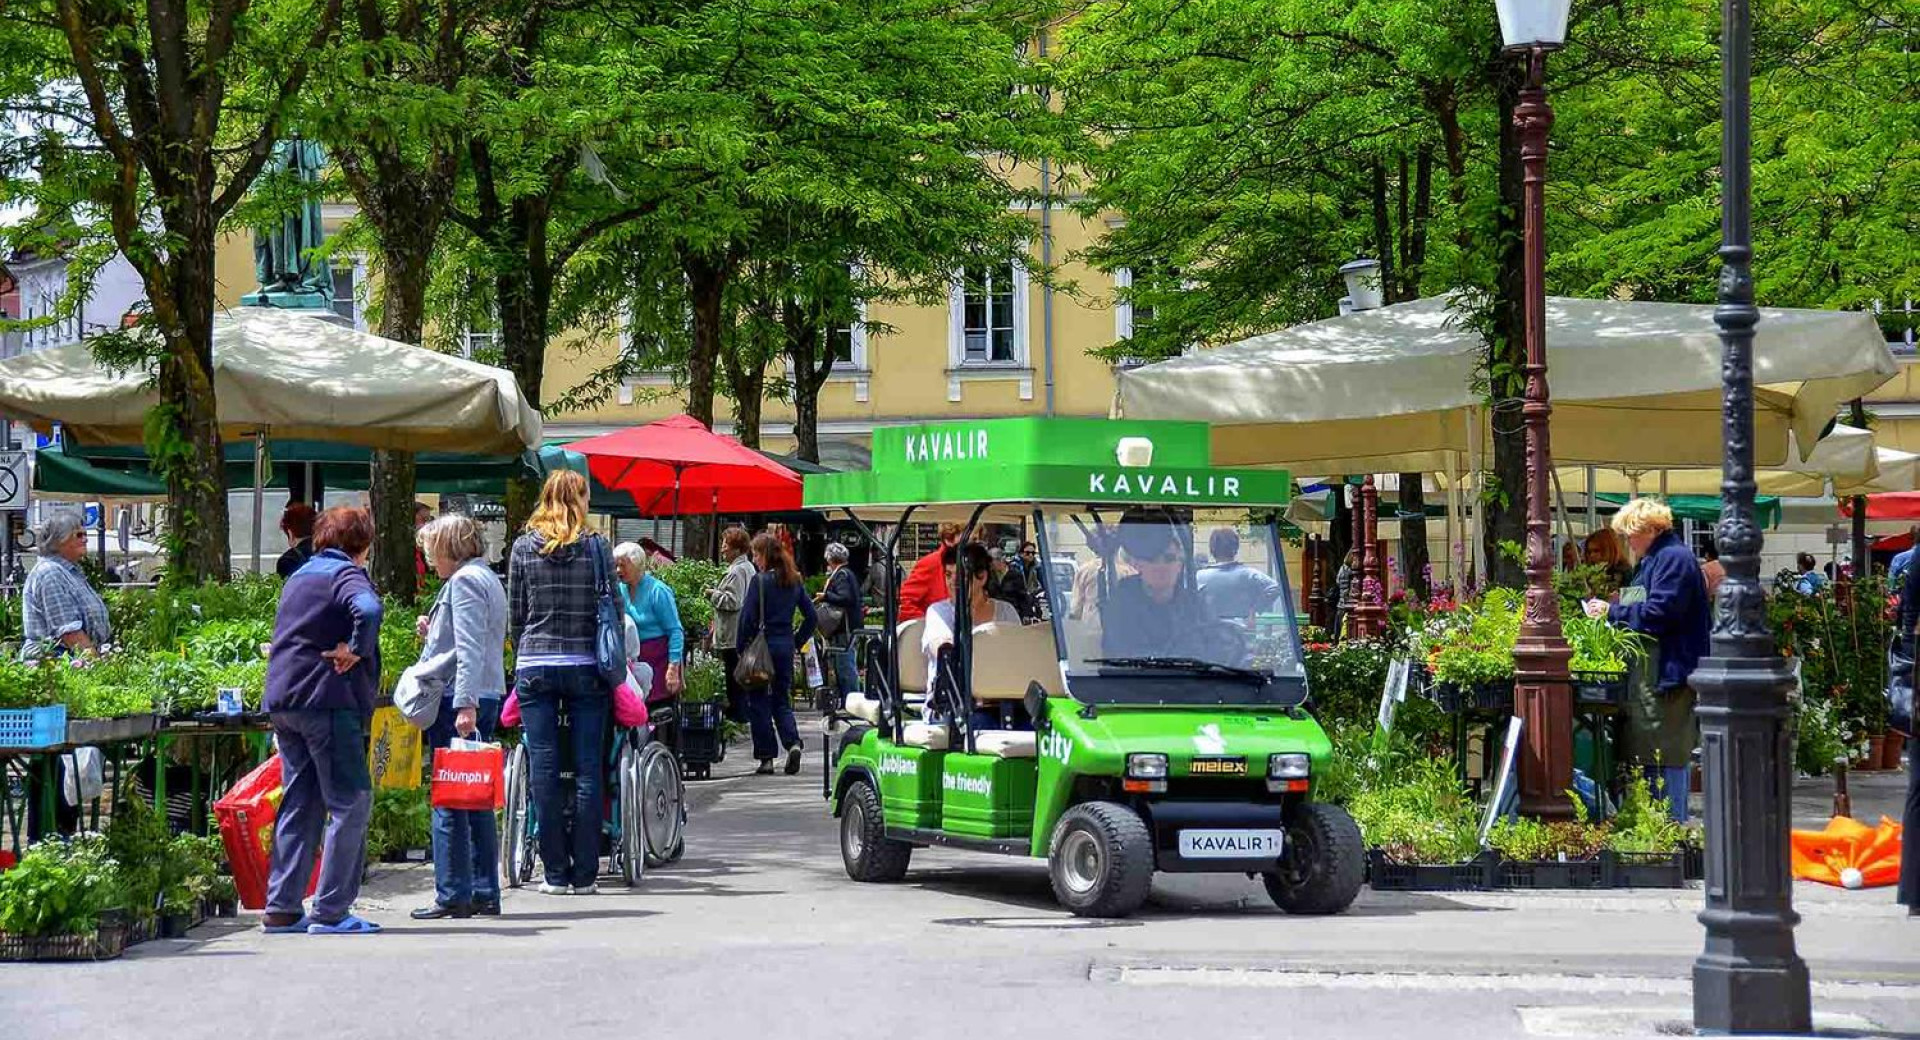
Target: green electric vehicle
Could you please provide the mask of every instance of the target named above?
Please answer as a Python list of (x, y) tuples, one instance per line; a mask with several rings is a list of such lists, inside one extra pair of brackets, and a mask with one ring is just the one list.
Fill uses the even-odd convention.
[[(1362, 835), (1347, 813), (1314, 797), (1332, 751), (1327, 735), (1303, 707), (1308, 692), (1296, 615), (1274, 520), (1292, 486), (1285, 471), (1214, 469), (1205, 424), (1153, 421), (1019, 418), (879, 429), (874, 436), (872, 470), (806, 477), (806, 507), (847, 516), (881, 549), (879, 566), (895, 570), (904, 533), (928, 523), (959, 522), (977, 537), (1037, 542), (1043, 595), (1022, 624), (968, 592), (903, 623), (897, 572), (884, 576), (884, 622), (864, 631), (867, 666), (862, 690), (847, 697), (826, 752), (825, 792), (838, 819), (844, 867), (857, 882), (892, 882), (905, 876), (914, 849), (938, 845), (1047, 860), (1056, 898), (1077, 916), (1124, 917), (1144, 902), (1154, 872), (1232, 872), (1260, 876), (1278, 907), (1299, 914), (1338, 913), (1350, 905), (1363, 881)], [(958, 573), (949, 588), (969, 589), (980, 555), (963, 543), (948, 555)]]

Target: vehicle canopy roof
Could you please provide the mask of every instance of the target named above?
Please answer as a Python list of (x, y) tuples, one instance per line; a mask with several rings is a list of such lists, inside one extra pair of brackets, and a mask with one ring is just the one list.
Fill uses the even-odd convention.
[(1003, 503), (1265, 509), (1285, 507), (1291, 496), (1291, 476), (1286, 470), (1217, 469), (1211, 465), (1210, 432), (1206, 423), (1154, 420), (1022, 417), (961, 422), (882, 427), (873, 432), (872, 470), (805, 476), (803, 494), (806, 509), (876, 510)]

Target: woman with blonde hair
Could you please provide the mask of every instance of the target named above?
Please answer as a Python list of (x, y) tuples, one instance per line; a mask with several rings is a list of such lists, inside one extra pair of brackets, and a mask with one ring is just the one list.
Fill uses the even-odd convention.
[(1654, 499), (1635, 499), (1624, 505), (1611, 522), (1612, 529), (1624, 537), (1639, 561), (1629, 584), (1619, 592), (1614, 603), (1592, 598), (1584, 606), (1588, 616), (1605, 618), (1648, 637), (1650, 658), (1642, 680), (1635, 682), (1627, 712), (1629, 755), (1639, 760), (1661, 796), (1667, 797), (1674, 820), (1687, 821), (1691, 756), (1696, 743), (1693, 713), (1695, 696), (1688, 684), (1689, 676), (1708, 649), (1710, 609), (1703, 577), (1692, 553), (1674, 531), (1671, 510)]
[[(465, 515), (450, 513), (431, 520), (416, 533), (420, 551), (443, 583), (426, 616), (417, 619), (423, 643), (419, 660), (444, 662), (437, 677), (445, 685), (441, 707), (427, 735), (430, 748), (448, 748), (455, 737), (492, 741), (506, 692), (503, 651), (508, 623), (508, 602), (502, 583), (485, 561), (486, 545), (480, 524)], [(432, 811), (435, 893), (433, 905), (411, 912), (416, 921), (500, 914), (497, 863), (497, 832), (494, 812), (437, 808)]]
[[(568, 469), (549, 475), (524, 533), (512, 544), (508, 564), (509, 635), (515, 652), (516, 688), (529, 753), (531, 793), (540, 821), (539, 847), (545, 878), (539, 889), (544, 894), (593, 894), (597, 888), (604, 771), (600, 766), (611, 695), (596, 666), (597, 604), (603, 582), (612, 583), (615, 567), (607, 541), (588, 526), (588, 486), (584, 476)], [(570, 746), (559, 747), (558, 712), (564, 703), (570, 720)], [(574, 799), (570, 817), (563, 802), (561, 773), (574, 774)]]

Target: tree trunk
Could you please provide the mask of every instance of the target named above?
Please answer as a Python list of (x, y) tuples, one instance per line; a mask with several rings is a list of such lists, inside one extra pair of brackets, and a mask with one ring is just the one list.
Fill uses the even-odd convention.
[(1510, 63), (1502, 63), (1497, 83), (1499, 119), (1498, 178), (1500, 205), (1496, 218), (1496, 257), (1490, 370), (1505, 369), (1491, 380), (1490, 426), (1493, 445), (1492, 501), (1488, 501), (1485, 540), (1489, 583), (1521, 588), (1525, 579), (1523, 564), (1500, 552), (1502, 543), (1524, 544), (1526, 504), (1526, 442), (1520, 407), (1524, 387), (1521, 371), (1525, 359), (1523, 193), (1519, 138), (1512, 116), (1518, 101), (1519, 75)]
[(1399, 473), (1400, 491), (1397, 502), (1401, 513), (1400, 530), (1400, 563), (1404, 585), (1418, 599), (1425, 600), (1430, 592), (1428, 569), (1429, 560), (1423, 484), (1423, 474), (1416, 472)]
[(148, 451), (167, 481), (168, 493), (168, 577), (185, 586), (227, 581), (231, 574), (228, 502), (212, 365), (212, 317), (215, 293), (212, 233), (196, 227), (187, 234), (187, 245), (167, 260), (167, 277), (178, 312), (157, 322), (165, 341), (157, 372), (161, 404), (149, 418), (146, 438)]
[[(545, 277), (546, 254), (544, 201), (520, 199), (511, 206), (505, 245), (512, 262), (495, 277), (501, 347), (504, 366), (515, 375), (523, 395), (536, 410), (541, 408), (550, 284)], [(506, 499), (508, 537), (522, 529), (537, 500), (539, 483), (529, 478), (516, 477), (509, 481)]]
[(729, 273), (725, 265), (705, 255), (685, 250), (682, 256), (683, 270), (687, 278), (692, 312), (692, 341), (688, 367), (688, 391), (687, 414), (711, 427), (714, 419), (714, 401), (716, 390), (716, 368), (720, 354), (722, 300)]
[(783, 302), (781, 316), (786, 351), (794, 372), (794, 387), (796, 455), (800, 459), (818, 464), (820, 460), (818, 434), (819, 396), (832, 370), (833, 361), (826, 348), (820, 324), (800, 301), (790, 298)]
[[(413, 452), (380, 450), (372, 454), (369, 481), (370, 504), (376, 537), (369, 562), (370, 575), (377, 590), (411, 603), (419, 593), (414, 520), (417, 468)], [(408, 229), (391, 227), (384, 229), (382, 296), (383, 306), (379, 334), (387, 339), (418, 345), (422, 340), (425, 298), (433, 238), (422, 241), (406, 233)]]

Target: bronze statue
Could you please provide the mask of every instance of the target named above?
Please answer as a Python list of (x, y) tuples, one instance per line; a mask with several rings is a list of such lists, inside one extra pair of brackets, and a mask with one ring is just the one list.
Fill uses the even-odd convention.
[[(324, 258), (315, 255), (324, 240), (320, 200), (310, 195), (302, 200), (296, 210), (283, 216), (276, 224), (256, 229), (254, 243), (256, 274), (260, 288), (242, 302), (273, 305), (272, 297), (308, 298), (292, 305), (329, 306), (333, 292), (331, 268)], [(268, 176), (291, 176), (303, 185), (318, 184), (324, 156), (318, 144), (298, 137), (278, 143)]]

